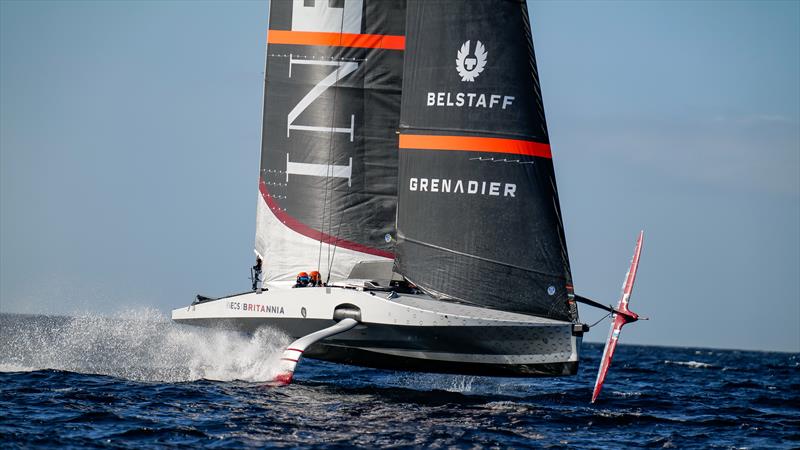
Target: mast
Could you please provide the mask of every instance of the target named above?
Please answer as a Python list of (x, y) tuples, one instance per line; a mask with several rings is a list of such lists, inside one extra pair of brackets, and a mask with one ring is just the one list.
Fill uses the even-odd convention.
[(343, 278), (359, 261), (374, 260), (392, 261), (395, 229), (397, 174), (396, 128), (399, 118), (404, 33), (405, 3), (373, 0), (284, 0), (271, 2), (267, 49), (261, 159), (255, 249), (265, 259), (265, 281), (291, 280), (299, 271), (318, 270), (326, 277)]
[(399, 143), (398, 230), (395, 269), (433, 297), (562, 320), (575, 320), (578, 313), (572, 300), (571, 277), (549, 141), (529, 23), (526, 2), (518, 0), (484, 0), (477, 2), (453, 0), (409, 0), (407, 7), (407, 33)]

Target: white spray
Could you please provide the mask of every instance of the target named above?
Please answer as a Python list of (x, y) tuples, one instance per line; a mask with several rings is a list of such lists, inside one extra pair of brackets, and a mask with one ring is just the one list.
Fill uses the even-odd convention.
[(68, 317), (0, 315), (0, 371), (25, 371), (43, 369), (52, 369), (114, 376), (139, 381), (181, 382), (202, 379), (222, 380), (269, 381), (275, 377), (282, 349), (290, 342), (288, 336), (269, 328), (261, 328), (250, 336), (227, 330), (191, 327), (172, 323), (158, 311), (150, 309), (139, 309), (106, 316), (91, 313)]

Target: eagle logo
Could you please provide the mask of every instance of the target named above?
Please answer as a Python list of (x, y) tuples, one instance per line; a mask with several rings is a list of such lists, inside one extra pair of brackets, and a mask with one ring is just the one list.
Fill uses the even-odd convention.
[(469, 82), (474, 82), (476, 77), (483, 72), (487, 62), (488, 53), (483, 45), (480, 41), (476, 41), (474, 53), (474, 57), (469, 56), (471, 40), (467, 40), (461, 47), (457, 53), (456, 66), (457, 71), (462, 81)]

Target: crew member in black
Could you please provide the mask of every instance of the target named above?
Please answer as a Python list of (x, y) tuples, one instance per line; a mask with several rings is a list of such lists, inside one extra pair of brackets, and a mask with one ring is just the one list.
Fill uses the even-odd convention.
[(252, 291), (256, 291), (258, 287), (261, 280), (262, 268), (262, 259), (257, 255), (256, 263), (252, 268)]

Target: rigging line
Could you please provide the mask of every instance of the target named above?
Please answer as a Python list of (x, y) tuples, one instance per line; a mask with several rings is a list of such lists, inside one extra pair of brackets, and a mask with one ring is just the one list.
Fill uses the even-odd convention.
[[(323, 236), (324, 232), (324, 228), (325, 227), (321, 226), (319, 242), (318, 258), (317, 267), (317, 271), (319, 271), (319, 267), (321, 266), (321, 255)], [(325, 200), (323, 203), (323, 210), (322, 214), (321, 223), (324, 224), (324, 208)]]
[[(337, 228), (337, 232), (335, 236), (334, 234), (335, 239), (334, 241), (333, 252), (329, 260), (328, 272), (326, 283), (327, 284), (330, 279), (330, 275), (333, 264), (335, 257), (337, 247), (338, 249), (339, 235), (344, 216), (344, 210), (340, 216), (340, 220)], [(350, 191), (350, 186), (349, 184), (347, 190), (346, 195), (349, 195)]]
[[(329, 135), (330, 136), (328, 158), (328, 176), (326, 179), (326, 198), (325, 202), (327, 202), (327, 192), (333, 190), (330, 186), (333, 181), (331, 175), (333, 160), (333, 149), (334, 141), (333, 137), (334, 121), (336, 114), (336, 103), (338, 91), (338, 87), (340, 78), (339, 70), (342, 65), (338, 65), (336, 71), (336, 75), (334, 83), (333, 104), (333, 112), (331, 115), (331, 123)], [(329, 222), (328, 235), (334, 237), (334, 248), (332, 257), (330, 241), (328, 242), (327, 251), (328, 262), (326, 285), (330, 279), (330, 275), (333, 265), (332, 259), (335, 254), (335, 250), (339, 240), (338, 231), (336, 235), (332, 235), (333, 207), (333, 194), (331, 191), (330, 200), (328, 224)], [(342, 13), (340, 23), (340, 37), (343, 32), (344, 15)], [(344, 213), (342, 210), (339, 226), (340, 227)], [(350, 184), (349, 182), (346, 197), (350, 190)], [(323, 229), (324, 227), (324, 215), (323, 217)], [(355, 126), (354, 122), (351, 127)], [(350, 175), (352, 178), (352, 171)]]
[(560, 247), (561, 247), (562, 257), (563, 262), (567, 269), (571, 275), (571, 270), (564, 234), (564, 227), (560, 212), (560, 205), (558, 201), (558, 193), (554, 176), (549, 179), (553, 194), (551, 198), (557, 222), (559, 228), (557, 233)]
[[(327, 158), (327, 170), (325, 184), (322, 213), (320, 228), (320, 240), (318, 255), (317, 272), (321, 266), (321, 255), (322, 247), (325, 231), (325, 225), (326, 209), (328, 212), (329, 220), (329, 224), (332, 222), (332, 210), (333, 196), (331, 192), (330, 208), (328, 208), (328, 196), (330, 189), (332, 170), (332, 159), (334, 136), (334, 127), (336, 112), (336, 102), (340, 75), (339, 71), (342, 65), (337, 65), (335, 71), (332, 109), (329, 131), (329, 146)], [(344, 15), (343, 13), (340, 22), (340, 37), (343, 32), (343, 27)], [(328, 243), (327, 252), (329, 267), (331, 267), (330, 262), (330, 243)], [(327, 235), (331, 236), (332, 225), (329, 225)]]
[[(565, 275), (571, 285), (572, 281), (572, 276), (568, 253), (565, 240), (565, 236), (563, 223), (560, 212), (560, 205), (559, 205), (557, 188), (555, 182), (555, 178), (551, 176), (550, 181), (553, 194), (552, 198), (553, 208), (557, 222), (558, 228), (557, 232), (558, 240), (560, 245), (562, 261), (564, 267), (566, 271)], [(568, 309), (571, 319), (576, 322), (580, 320), (577, 306), (573, 303), (568, 303)]]
[(591, 329), (592, 328), (602, 321), (608, 317), (613, 313), (609, 312), (607, 314), (588, 327)]
[[(326, 159), (327, 169), (324, 186), (324, 193), (321, 222), (320, 227), (320, 241), (318, 259), (317, 272), (321, 266), (321, 252), (325, 233), (329, 235), (331, 230), (330, 224), (326, 233), (325, 232), (326, 212), (329, 224), (332, 221), (332, 195), (330, 187), (331, 182), (332, 168), (333, 138), (336, 108), (336, 101), (338, 89), (339, 73), (339, 65), (335, 70), (336, 75), (334, 81), (334, 89), (332, 111), (329, 130), (329, 145), (328, 154)], [(328, 243), (327, 252), (328, 261), (330, 259), (330, 243)], [(331, 198), (329, 205), (329, 193)]]
[[(563, 313), (563, 309), (566, 305), (567, 309), (567, 313), (570, 317), (571, 322), (575, 320), (571, 315), (568, 303), (559, 300), (550, 302), (549, 307), (545, 316), (545, 317), (549, 318), (553, 318), (557, 320), (564, 320), (557, 317), (560, 317), (559, 312)], [(554, 300), (560, 297), (553, 297)]]
[[(550, 177), (550, 182), (553, 194), (551, 199), (553, 204), (553, 208), (557, 222), (558, 227), (557, 234), (561, 252), (562, 262), (566, 270), (566, 276), (572, 284), (572, 276), (568, 253), (565, 240), (565, 236), (563, 223), (560, 212), (560, 205), (558, 199), (558, 192), (554, 177)], [(577, 307), (574, 308), (574, 315), (573, 312), (573, 307), (568, 307), (573, 320), (579, 320), (579, 315)]]
[(633, 321), (637, 320), (637, 318), (628, 313), (616, 309), (611, 305), (607, 306), (595, 301), (579, 295), (575, 295), (575, 301), (581, 303), (616, 314), (620, 315)]

